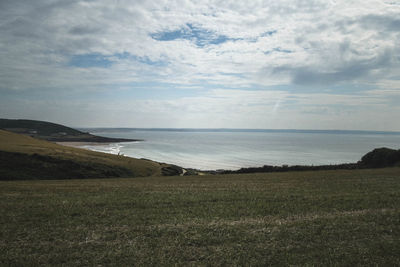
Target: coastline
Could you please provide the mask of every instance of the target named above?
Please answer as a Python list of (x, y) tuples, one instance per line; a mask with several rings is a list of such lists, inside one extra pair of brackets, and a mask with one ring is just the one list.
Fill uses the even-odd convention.
[(54, 143), (61, 145), (72, 147), (77, 147), (84, 148), (84, 146), (96, 146), (109, 145), (114, 143), (115, 142), (102, 143), (96, 142), (78, 141), (58, 141)]
[(88, 134), (87, 135), (73, 136), (64, 136), (60, 137), (46, 136), (32, 136), (32, 137), (49, 141), (57, 143), (83, 143), (104, 144), (116, 143), (131, 142), (138, 142), (145, 141), (142, 139), (134, 139), (118, 138), (114, 138), (99, 136)]
[[(308, 165), (299, 164), (289, 165), (282, 165), (278, 166), (274, 165), (268, 165), (248, 167), (243, 167), (236, 169), (210, 169), (204, 170), (187, 166), (185, 167), (179, 164), (177, 165), (173, 163), (162, 163), (163, 161), (145, 158), (141, 159), (157, 162), (161, 164), (166, 164), (177, 167), (183, 171), (178, 175), (182, 176), (212, 174), (210, 175), (233, 174), (258, 173), (285, 172), (300, 171), (315, 171), (338, 170), (349, 170), (373, 168), (381, 168), (398, 166), (400, 158), (400, 150), (396, 150), (387, 148), (378, 148), (365, 154), (361, 159), (356, 162), (334, 164)], [(57, 142), (57, 144), (73, 147), (82, 148), (88, 150), (112, 154), (120, 155), (119, 147), (114, 153), (108, 151), (98, 151), (95, 149), (91, 149), (84, 146), (99, 146), (110, 145), (114, 143), (83, 142)], [(127, 156), (133, 158), (135, 157)]]
[(120, 153), (121, 143), (123, 142), (110, 142), (106, 143), (98, 142), (73, 142), (70, 141), (66, 142), (57, 142), (55, 143), (63, 146), (77, 148), (86, 150), (91, 151), (100, 152), (115, 155), (119, 155), (124, 156), (124, 155)]

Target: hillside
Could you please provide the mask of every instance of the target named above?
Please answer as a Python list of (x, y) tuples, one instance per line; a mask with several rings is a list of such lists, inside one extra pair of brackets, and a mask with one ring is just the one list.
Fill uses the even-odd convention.
[(27, 136), (0, 130), (0, 180), (41, 179), (64, 179), (87, 178), (124, 177), (136, 177), (173, 174), (178, 175), (181, 170), (180, 168), (147, 160), (125, 157), (59, 145), (48, 141), (40, 140)]
[(56, 142), (95, 142), (104, 143), (119, 142), (140, 141), (135, 139), (112, 138), (97, 136), (87, 133), (68, 127), (62, 125), (49, 122), (32, 120), (22, 120), (4, 119), (0, 119), (0, 129), (16, 133), (28, 135), (39, 139)]

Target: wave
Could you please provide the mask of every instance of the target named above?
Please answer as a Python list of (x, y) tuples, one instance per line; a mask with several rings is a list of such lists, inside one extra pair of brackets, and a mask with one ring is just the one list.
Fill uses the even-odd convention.
[(121, 148), (124, 146), (119, 143), (111, 143), (113, 144), (99, 145), (87, 145), (83, 146), (83, 148), (94, 151), (106, 153), (113, 154), (117, 155), (121, 153)]

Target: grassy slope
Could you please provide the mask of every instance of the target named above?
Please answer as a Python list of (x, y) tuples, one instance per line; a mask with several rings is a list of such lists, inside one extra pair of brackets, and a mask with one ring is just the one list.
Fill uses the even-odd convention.
[(18, 175), (21, 174), (21, 178), (28, 179), (33, 178), (40, 179), (49, 177), (38, 177), (38, 174), (49, 174), (55, 178), (66, 178), (70, 172), (72, 178), (76, 178), (75, 174), (79, 173), (83, 177), (103, 177), (119, 175), (136, 177), (137, 176), (161, 175), (161, 167), (159, 163), (143, 160), (97, 152), (82, 149), (63, 146), (53, 143), (32, 138), (31, 137), (0, 130), (0, 148), (2, 159), (0, 173), (0, 178), (8, 175), (14, 179), (18, 179)]
[(100, 143), (117, 142), (122, 142), (135, 141), (134, 139), (112, 138), (97, 136), (87, 133), (82, 132), (72, 128), (62, 125), (44, 121), (28, 120), (0, 119), (0, 129), (16, 133), (23, 134), (34, 137), (38, 139), (46, 140), (56, 142), (96, 142)]
[(4, 119), (0, 119), (0, 129), (4, 128), (23, 129), (39, 130), (42, 135), (51, 135), (55, 133), (62, 132), (66, 133), (66, 134), (74, 136), (75, 135), (80, 135), (84, 133), (82, 132), (74, 129), (61, 125), (49, 122), (42, 121), (28, 120), (22, 120)]
[(113, 265), (117, 266), (170, 265), (268, 265), (374, 265), (389, 266), (400, 265), (400, 168), (379, 169), (322, 171), (187, 177), (154, 177), (134, 179), (0, 182), (0, 265)]

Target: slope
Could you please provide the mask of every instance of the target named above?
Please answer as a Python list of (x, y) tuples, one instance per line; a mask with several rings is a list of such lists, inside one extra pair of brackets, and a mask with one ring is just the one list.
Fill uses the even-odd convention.
[(137, 159), (126, 157), (91, 151), (83, 149), (68, 147), (22, 135), (0, 130), (0, 180), (33, 179), (61, 179), (84, 178), (126, 177), (132, 177), (161, 175), (163, 167), (168, 169), (169, 165), (141, 159)]

